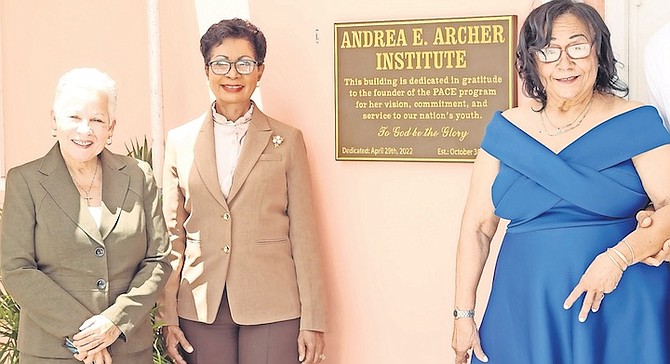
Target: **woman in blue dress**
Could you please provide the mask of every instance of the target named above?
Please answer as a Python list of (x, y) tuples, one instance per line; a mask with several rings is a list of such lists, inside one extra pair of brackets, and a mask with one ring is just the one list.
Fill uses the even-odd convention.
[[(599, 14), (591, 6), (569, 0), (553, 0), (533, 10), (521, 28), (515, 63), (530, 103), (495, 114), (489, 124), (474, 168), (458, 245), (453, 345), (457, 363), (466, 363), (473, 350), (473, 363), (591, 364), (670, 363), (670, 270), (667, 263), (658, 266), (639, 263), (650, 257), (658, 259), (665, 239), (670, 235), (670, 157), (670, 138), (655, 108), (621, 98), (616, 93), (627, 93), (627, 86), (618, 80), (608, 30)], [(500, 217), (510, 221), (497, 260), (489, 302), (479, 332), (474, 317), (477, 288)], [(636, 230), (636, 213), (651, 202), (656, 210), (652, 227)]]

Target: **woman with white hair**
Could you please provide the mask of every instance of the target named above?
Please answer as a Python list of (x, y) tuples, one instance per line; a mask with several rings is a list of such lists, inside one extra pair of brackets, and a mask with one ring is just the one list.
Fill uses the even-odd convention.
[(61, 77), (57, 85), (52, 113), (52, 134), (57, 140), (49, 152), (39, 159), (11, 169), (8, 173), (0, 239), (1, 270), (4, 286), (21, 308), (18, 343), (20, 364), (41, 363), (97, 363), (147, 363), (152, 363), (152, 331), (149, 314), (165, 275), (171, 273), (166, 258), (170, 248), (153, 174), (147, 163), (110, 152), (105, 146), (111, 143), (115, 126), (116, 86), (111, 77), (95, 69), (81, 68), (72, 70)]

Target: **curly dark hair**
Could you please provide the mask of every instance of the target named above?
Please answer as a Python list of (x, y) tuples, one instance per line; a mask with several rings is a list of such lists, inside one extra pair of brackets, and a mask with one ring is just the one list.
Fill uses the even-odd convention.
[(243, 39), (249, 41), (253, 47), (255, 52), (255, 58), (259, 66), (263, 64), (266, 54), (266, 38), (259, 28), (248, 21), (237, 18), (232, 19), (225, 19), (210, 26), (209, 28), (201, 38), (200, 43), (200, 48), (206, 67), (211, 59), (211, 53), (212, 49), (220, 45), (226, 39)]
[(594, 90), (599, 92), (613, 94), (617, 91), (627, 95), (629, 90), (627, 85), (618, 77), (616, 66), (618, 62), (614, 57), (610, 39), (610, 31), (597, 11), (588, 4), (576, 2), (572, 0), (553, 0), (538, 7), (531, 12), (521, 27), (518, 44), (516, 51), (516, 69), (523, 82), (524, 94), (542, 103), (540, 111), (546, 107), (547, 99), (546, 91), (540, 81), (535, 52), (545, 47), (550, 43), (553, 24), (558, 17), (567, 14), (572, 14), (583, 22), (588, 28), (591, 33), (597, 54), (598, 68)]

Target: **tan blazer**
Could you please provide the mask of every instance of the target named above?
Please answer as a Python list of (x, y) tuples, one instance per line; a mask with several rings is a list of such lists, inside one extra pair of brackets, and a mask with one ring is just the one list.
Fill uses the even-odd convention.
[[(178, 317), (208, 323), (214, 322), (225, 287), (228, 297), (233, 320), (240, 325), (263, 324), (301, 317), (301, 329), (325, 331), (326, 319), (319, 250), (316, 236), (309, 170), (304, 142), (300, 131), (267, 116), (255, 107), (234, 174), (231, 190), (226, 201), (220, 187), (216, 168), (213, 122), (211, 110), (200, 117), (169, 132), (167, 136), (163, 182), (164, 211), (173, 248), (170, 260), (175, 272), (169, 277), (163, 297), (159, 301), (159, 320), (166, 324), (178, 325)], [(281, 143), (273, 144), (273, 138), (283, 138)]]
[(169, 242), (153, 176), (148, 164), (103, 150), (101, 157), (103, 182), (101, 227), (97, 227), (69, 174), (57, 143), (44, 157), (8, 171), (0, 241), (1, 271), (5, 288), (21, 307), (18, 346), (21, 352), (35, 356), (57, 358), (73, 358), (63, 346), (65, 336), (72, 337), (85, 320), (96, 314), (102, 314), (112, 320), (122, 331), (122, 337), (110, 347), (110, 355), (133, 353), (152, 347), (152, 332), (148, 312), (153, 307), (157, 293), (163, 282), (162, 277), (172, 271), (167, 261)]

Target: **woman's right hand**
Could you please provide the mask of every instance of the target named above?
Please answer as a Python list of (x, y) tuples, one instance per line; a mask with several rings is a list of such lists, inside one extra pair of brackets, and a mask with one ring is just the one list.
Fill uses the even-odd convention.
[(180, 345), (188, 353), (192, 353), (194, 349), (186, 338), (183, 332), (178, 325), (167, 325), (162, 327), (163, 338), (167, 351), (168, 355), (172, 360), (173, 363), (180, 364), (188, 364), (179, 352), (178, 348)]
[(454, 320), (454, 330), (452, 338), (452, 347), (456, 353), (455, 364), (467, 364), (468, 360), (470, 356), (468, 352), (471, 348), (476, 357), (483, 362), (488, 362), (488, 358), (482, 349), (477, 327), (473, 318), (460, 318)]

